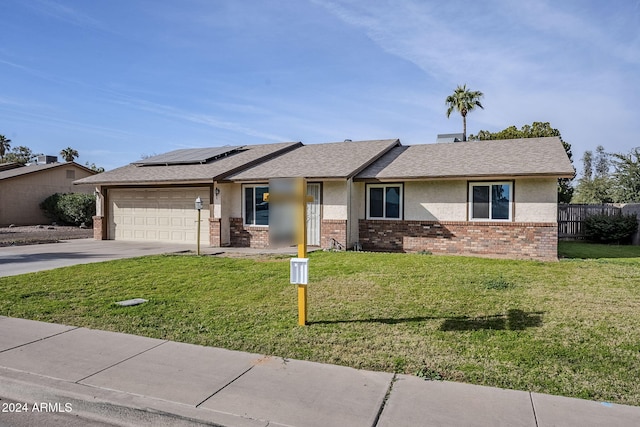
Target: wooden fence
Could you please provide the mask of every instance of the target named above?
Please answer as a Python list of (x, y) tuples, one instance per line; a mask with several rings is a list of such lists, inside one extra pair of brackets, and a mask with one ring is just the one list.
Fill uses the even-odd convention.
[(603, 214), (611, 216), (621, 214), (622, 208), (611, 205), (597, 205), (575, 204), (558, 204), (558, 238), (571, 239), (585, 239), (584, 225), (584, 221), (588, 216), (598, 214)]

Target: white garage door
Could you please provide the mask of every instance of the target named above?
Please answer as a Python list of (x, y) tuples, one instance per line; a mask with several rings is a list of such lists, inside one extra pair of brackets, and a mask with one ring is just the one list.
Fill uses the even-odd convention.
[(203, 208), (201, 212), (201, 245), (209, 245), (209, 189), (205, 187), (197, 188), (147, 189), (113, 189), (109, 191), (110, 206), (109, 213), (109, 239), (121, 240), (164, 241), (168, 242), (196, 244), (197, 228), (197, 210), (195, 210), (195, 201), (198, 196), (203, 200)]

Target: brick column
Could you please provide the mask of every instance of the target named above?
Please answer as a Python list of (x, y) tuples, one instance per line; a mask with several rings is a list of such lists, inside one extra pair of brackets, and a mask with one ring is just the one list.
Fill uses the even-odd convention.
[(94, 239), (97, 240), (106, 240), (106, 232), (105, 221), (103, 216), (93, 216), (92, 219), (93, 219), (93, 223)]
[(221, 247), (221, 220), (218, 218), (209, 218), (209, 234), (210, 246), (215, 247)]

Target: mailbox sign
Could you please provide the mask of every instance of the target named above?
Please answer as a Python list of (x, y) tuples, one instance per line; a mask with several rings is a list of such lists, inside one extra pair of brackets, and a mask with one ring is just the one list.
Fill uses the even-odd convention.
[(292, 258), (290, 261), (290, 284), (297, 284), (308, 285), (308, 258)]

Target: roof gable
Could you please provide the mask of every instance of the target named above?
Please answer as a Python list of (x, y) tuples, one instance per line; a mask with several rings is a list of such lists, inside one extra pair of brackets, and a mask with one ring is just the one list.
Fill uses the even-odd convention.
[(28, 165), (7, 170), (0, 170), (0, 180), (14, 178), (30, 174), (41, 173), (50, 170), (63, 167), (72, 167), (82, 169), (96, 175), (97, 172), (78, 164), (74, 162), (67, 162), (63, 163), (35, 164)]
[(527, 176), (572, 177), (575, 173), (562, 143), (558, 137), (537, 138), (426, 144), (395, 148), (356, 176), (356, 180), (435, 179), (477, 177), (504, 177)]

